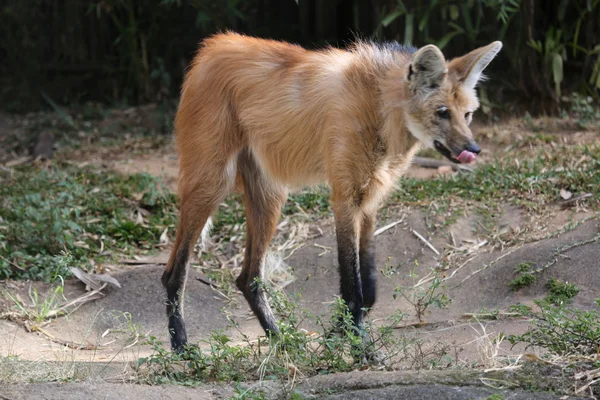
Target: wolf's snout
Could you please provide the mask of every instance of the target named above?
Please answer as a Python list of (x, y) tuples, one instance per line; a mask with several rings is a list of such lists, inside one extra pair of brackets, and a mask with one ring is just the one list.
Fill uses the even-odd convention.
[(475, 143), (471, 143), (473, 144), (469, 144), (465, 149), (467, 151), (475, 154), (479, 154), (481, 152), (481, 148)]
[(461, 152), (457, 158), (461, 163), (466, 163), (464, 164), (470, 163), (476, 159), (478, 154), (481, 152), (481, 148), (475, 143), (470, 143), (472, 144), (467, 145), (463, 151)]

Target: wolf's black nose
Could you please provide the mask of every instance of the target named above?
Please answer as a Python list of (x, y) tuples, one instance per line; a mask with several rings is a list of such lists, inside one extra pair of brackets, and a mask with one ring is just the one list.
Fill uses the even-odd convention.
[(468, 145), (465, 150), (466, 150), (473, 153), (478, 154), (482, 151), (481, 150), (479, 146), (477, 144), (473, 143), (473, 144)]

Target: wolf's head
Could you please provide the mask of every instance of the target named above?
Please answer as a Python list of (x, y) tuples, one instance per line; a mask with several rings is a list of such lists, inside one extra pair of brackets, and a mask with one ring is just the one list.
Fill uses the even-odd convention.
[(502, 42), (496, 41), (484, 47), (479, 48), (461, 57), (447, 62), (439, 48), (433, 45), (427, 45), (414, 53), (410, 64), (405, 72), (405, 83), (410, 94), (410, 100), (405, 108), (405, 116), (408, 128), (412, 134), (427, 146), (434, 148), (450, 160), (456, 162), (471, 162), (480, 151), (469, 128), (473, 113), (480, 105), (474, 88), (482, 78), (482, 72), (502, 48)]

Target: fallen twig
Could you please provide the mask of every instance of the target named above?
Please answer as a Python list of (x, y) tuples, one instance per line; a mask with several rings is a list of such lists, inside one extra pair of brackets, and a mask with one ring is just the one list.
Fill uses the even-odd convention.
[(196, 279), (201, 282), (209, 286), (219, 289), (221, 289), (221, 286), (218, 284), (203, 276), (197, 276)]
[(4, 166), (8, 167), (12, 167), (20, 165), (28, 162), (32, 160), (33, 158), (30, 156), (23, 156), (25, 157), (20, 157), (9, 161), (4, 164)]
[(52, 318), (56, 317), (64, 313), (67, 313), (67, 309), (74, 306), (79, 307), (87, 302), (91, 301), (96, 299), (98, 295), (100, 296), (104, 295), (100, 292), (109, 284), (105, 282), (99, 289), (95, 289), (64, 304), (63, 304), (54, 310), (48, 312), (47, 317)]
[(588, 198), (593, 196), (593, 194), (591, 193), (585, 193), (583, 194), (582, 194), (560, 202), (561, 205), (563, 206), (567, 206), (577, 202)]
[(587, 382), (582, 386), (575, 390), (575, 394), (579, 394), (584, 391), (592, 385), (597, 384), (600, 380), (600, 369), (595, 369), (595, 370), (580, 372), (573, 377), (577, 380), (581, 380), (582, 378), (586, 378)]
[(6, 258), (1, 255), (0, 254), (0, 258), (7, 262), (14, 267), (21, 271), (25, 271), (25, 269), (19, 266), (13, 262)]
[(568, 251), (574, 248), (596, 242), (600, 239), (600, 234), (599, 234), (591, 238), (583, 241), (573, 243), (569, 245), (564, 246), (554, 251), (553, 255), (551, 260), (544, 265), (540, 267), (533, 270), (533, 273), (539, 273), (549, 268), (553, 265), (558, 261), (558, 257), (562, 255), (561, 253)]
[(316, 243), (313, 243), (313, 246), (323, 249), (324, 251), (318, 254), (319, 258), (320, 257), (326, 254), (330, 251), (332, 250), (332, 248), (328, 246), (324, 246)]
[(521, 314), (514, 312), (503, 312), (493, 313), (489, 312), (491, 313), (465, 313), (461, 315), (462, 320), (463, 319), (469, 319), (473, 318), (480, 319), (497, 319), (500, 317), (516, 317), (521, 316)]
[(375, 231), (373, 235), (376, 236), (377, 236), (386, 231), (399, 224), (404, 221), (404, 218), (403, 218), (399, 220), (391, 223), (380, 228)]
[(135, 265), (165, 265), (168, 263), (168, 259), (164, 258), (157, 258), (153, 259), (129, 259), (121, 260), (120, 262), (124, 264)]
[(83, 271), (76, 267), (70, 267), (69, 269), (73, 274), (77, 278), (82, 282), (86, 284), (86, 287), (89, 287), (95, 290), (102, 290), (106, 285), (102, 283), (109, 283), (121, 289), (120, 283), (116, 279), (109, 275), (103, 274), (89, 274)]
[(413, 233), (431, 249), (436, 255), (440, 255), (439, 251), (428, 241), (421, 235), (416, 231), (414, 230), (412, 230)]
[(475, 275), (484, 270), (485, 270), (503, 258), (511, 254), (518, 249), (519, 249), (523, 246), (518, 246), (520, 247), (516, 247), (495, 259), (488, 264), (470, 274), (464, 279), (456, 285), (453, 288), (453, 289), (459, 286), (467, 280), (471, 278)]
[(39, 327), (32, 327), (31, 331), (35, 331), (40, 333), (53, 342), (67, 347), (76, 350), (98, 350), (99, 346), (88, 343), (84, 343), (78, 344), (74, 342), (61, 339), (56, 337)]

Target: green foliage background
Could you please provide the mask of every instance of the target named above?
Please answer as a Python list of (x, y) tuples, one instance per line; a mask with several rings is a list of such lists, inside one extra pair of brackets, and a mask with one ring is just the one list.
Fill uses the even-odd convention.
[(596, 99), (600, 89), (600, 0), (431, 0), (110, 0), (5, 0), (0, 7), (0, 68), (0, 97), (6, 109), (19, 111), (48, 106), (46, 98), (65, 104), (91, 100), (132, 104), (176, 96), (185, 68), (202, 38), (220, 30), (229, 29), (257, 36), (289, 40), (310, 47), (326, 45), (343, 46), (356, 35), (383, 40), (395, 40), (420, 45), (435, 43), (451, 58), (494, 40), (502, 40), (506, 46), (489, 70), (499, 88), (481, 94), (486, 106), (506, 107), (507, 100), (527, 101), (530, 111), (557, 111), (561, 95), (568, 91), (576, 91)]

